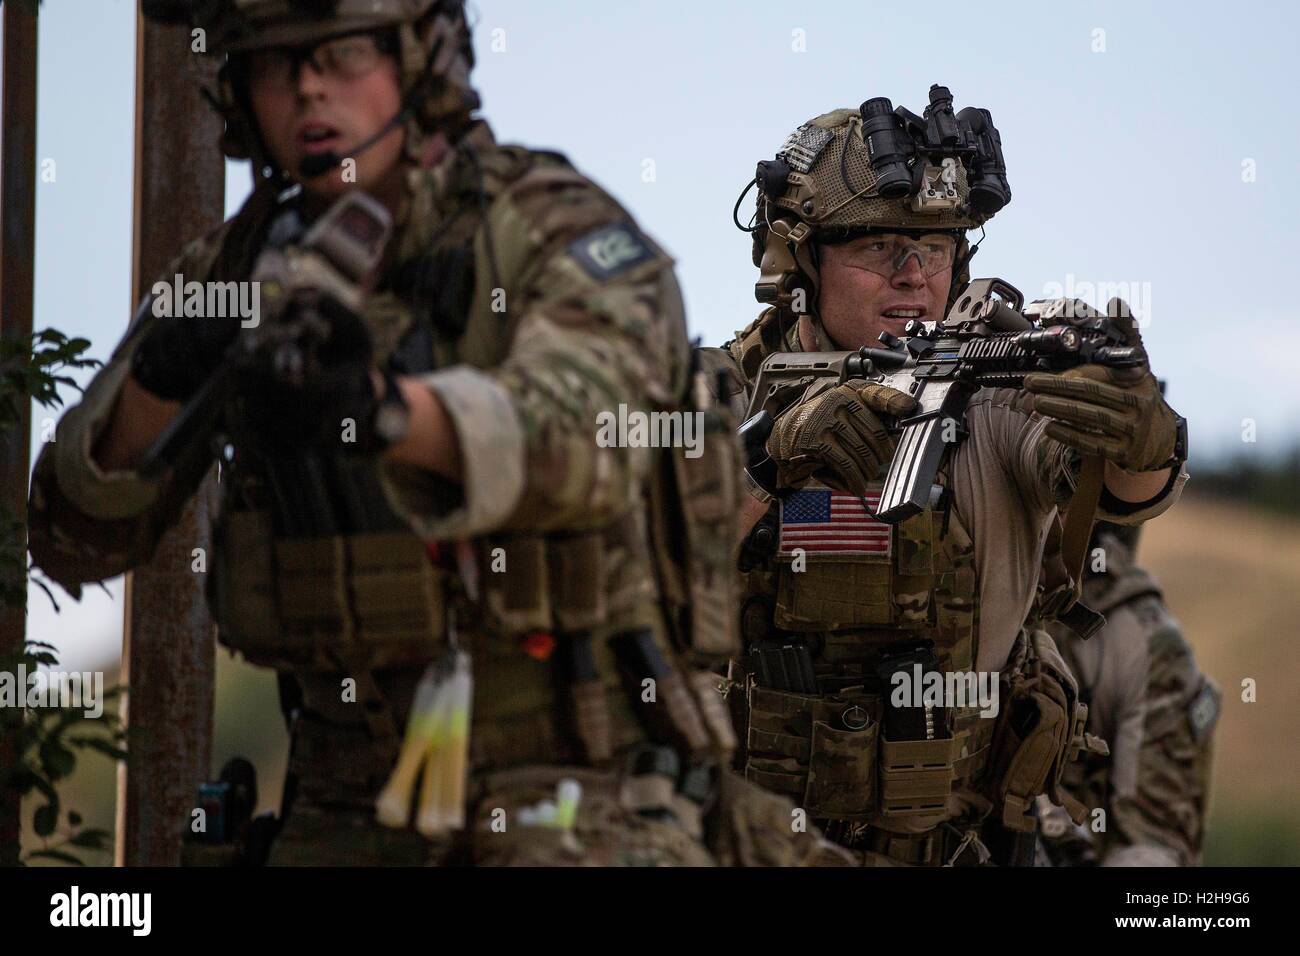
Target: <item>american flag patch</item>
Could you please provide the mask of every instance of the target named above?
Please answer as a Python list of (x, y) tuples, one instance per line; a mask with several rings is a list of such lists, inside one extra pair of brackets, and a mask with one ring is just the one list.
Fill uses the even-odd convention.
[[(891, 553), (892, 527), (870, 515), (858, 496), (825, 487), (807, 487), (789, 494), (781, 501), (778, 557), (793, 557), (795, 549), (801, 549), (807, 555), (876, 555), (888, 557)], [(866, 503), (873, 513), (878, 507), (880, 496), (878, 487), (868, 491)]]

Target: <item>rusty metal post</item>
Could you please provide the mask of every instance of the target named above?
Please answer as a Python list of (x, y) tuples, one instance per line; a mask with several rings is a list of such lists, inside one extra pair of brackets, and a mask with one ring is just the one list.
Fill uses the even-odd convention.
[[(5, 339), (22, 339), (32, 334), (36, 161), (35, 150), (38, 16), (36, 3), (9, 2), (2, 6), (4, 22), (2, 130), (3, 154), (0, 163), (0, 333)], [(29, 476), (30, 402), (23, 402), (18, 409), (18, 421), (0, 441), (0, 499), (18, 526), (17, 554), (26, 558), (26, 503)], [(16, 580), (4, 582), (24, 598), (15, 605), (0, 607), (0, 654), (20, 649), (25, 640), (25, 574), (20, 572)], [(21, 802), (16, 793), (0, 791), (0, 865), (16, 862), (19, 852)], [(15, 760), (14, 741), (5, 735), (0, 736), (0, 768)]]
[[(129, 759), (119, 770), (116, 854), (117, 865), (179, 865), (182, 834), (193, 810), (197, 785), (208, 777), (213, 723), (214, 661), (213, 627), (203, 593), (204, 574), (193, 571), (195, 547), (208, 554), (213, 478), (212, 471), (176, 525), (165, 534), (151, 563), (127, 576), (122, 674), (129, 690), (124, 712), (129, 732)], [(190, 32), (184, 27), (162, 27), (137, 16), (137, 47), (133, 261), (133, 286), (138, 302), (185, 244), (223, 221), (224, 161), (216, 145), (222, 123), (200, 96), (200, 83), (214, 87), (214, 64), (192, 52)]]

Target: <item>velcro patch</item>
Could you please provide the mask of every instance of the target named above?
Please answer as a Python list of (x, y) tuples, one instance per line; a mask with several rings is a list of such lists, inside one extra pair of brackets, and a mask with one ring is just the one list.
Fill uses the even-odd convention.
[(626, 271), (639, 264), (655, 258), (656, 254), (642, 237), (638, 229), (629, 222), (624, 221), (603, 227), (585, 235), (568, 246), (568, 251), (593, 278), (603, 281)]
[(839, 558), (849, 555), (870, 555), (888, 559), (892, 553), (893, 527), (873, 517), (874, 510), (879, 507), (880, 488), (874, 485), (869, 488), (866, 499), (812, 482), (784, 497), (780, 503), (780, 524), (778, 558), (793, 558), (799, 550), (810, 558)]
[(801, 173), (808, 173), (820, 153), (831, 141), (834, 135), (831, 131), (815, 126), (803, 125), (790, 134), (776, 155), (785, 162), (794, 170)]

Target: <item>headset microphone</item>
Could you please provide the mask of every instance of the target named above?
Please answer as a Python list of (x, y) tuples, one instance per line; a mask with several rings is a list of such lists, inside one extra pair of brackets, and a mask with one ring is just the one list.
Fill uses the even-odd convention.
[(312, 179), (342, 164), (346, 158), (354, 158), (378, 142), (405, 121), (410, 111), (409, 108), (404, 108), (375, 133), (347, 152), (346, 156), (331, 150), (324, 153), (307, 156), (299, 163), (298, 170), (301, 177), (305, 179)]

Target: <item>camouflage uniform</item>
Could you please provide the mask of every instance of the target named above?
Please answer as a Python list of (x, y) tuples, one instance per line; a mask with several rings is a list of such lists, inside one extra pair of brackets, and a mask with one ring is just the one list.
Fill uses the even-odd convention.
[[(804, 549), (802, 571), (795, 566), (801, 508), (861, 507), (815, 480), (778, 496), (741, 546), (745, 580), (741, 619), (747, 656), (733, 663), (729, 698), (741, 739), (737, 765), (749, 779), (795, 800), (838, 842), (857, 851), (867, 865), (930, 865), (984, 863), (991, 858), (1029, 862), (1032, 799), (1055, 785), (1069, 752), (1083, 743), (1072, 679), (1047, 633), (1023, 625), (1036, 597), (1040, 555), (1076, 485), (1078, 455), (1044, 433), (1048, 422), (1032, 410), (1027, 394), (1006, 388), (985, 388), (969, 401), (964, 424), (970, 435), (946, 456), (937, 480), (947, 490), (938, 504), (891, 528), (863, 511), (829, 550)], [(927, 219), (898, 204), (869, 196), (864, 208), (852, 209), (853, 191), (869, 192), (874, 176), (856, 126), (856, 111), (840, 110), (811, 120), (790, 136), (778, 157), (794, 169), (784, 193), (760, 196), (753, 260), (762, 268), (758, 298), (775, 303), (721, 349), (702, 349), (702, 364), (726, 372), (734, 414), (743, 418), (761, 364), (773, 352), (803, 352), (791, 290), (803, 285), (815, 305), (817, 257), (808, 238), (824, 228), (960, 229), (982, 221), (949, 212)], [(997, 720), (980, 718), (978, 706), (957, 707), (951, 739), (887, 741), (882, 722), (888, 688), (877, 671), (887, 647), (913, 641), (931, 641), (940, 671), (999, 671), (1001, 712)], [(1021, 782), (1020, 736), (1009, 724), (1010, 695), (1042, 693), (1056, 700), (1065, 739), (1047, 747), (1036, 783)], [(792, 650), (779, 671), (806, 649), (812, 665), (802, 691), (772, 686), (755, 675), (754, 647)], [(1175, 501), (1187, 475), (1179, 469), (1162, 493), (1142, 507), (1101, 509), (1114, 522), (1137, 523), (1162, 512)], [(954, 271), (953, 300), (966, 280), (963, 237)], [(812, 313), (818, 349), (837, 349)], [(955, 186), (965, 196), (964, 167)]]
[[(342, 531), (287, 527), (293, 498), (308, 489), (270, 487), (296, 460), (271, 464), (239, 448), (223, 471), (208, 598), (224, 644), (296, 681), (303, 699), (293, 724), (290, 774), (296, 793), (270, 862), (303, 864), (461, 862), (693, 864), (799, 862), (823, 852), (819, 836), (793, 833), (786, 804), (729, 775), (689, 792), (625, 770), (628, 755), (647, 754), (705, 772), (725, 760), (732, 741), (714, 681), (691, 668), (691, 650), (708, 649), (703, 624), (690, 631), (693, 545), (729, 539), (714, 515), (673, 508), (694, 485), (706, 502), (711, 480), (673, 450), (597, 446), (597, 416), (622, 404), (647, 411), (683, 409), (690, 383), (690, 351), (671, 261), (610, 198), (557, 155), (497, 144), (482, 121), (451, 122), (447, 102), (465, 104), (467, 63), (439, 66), (444, 85), (425, 101), (407, 135), (448, 131), (452, 147), (440, 161), (408, 171), (406, 195), (380, 279), (362, 313), (378, 363), (417, 377), (441, 400), (460, 441), (464, 479), (458, 486), (416, 467), (375, 458), (326, 457), (320, 467), (364, 506)], [(154, 316), (144, 307), (36, 463), (30, 504), (31, 548), (36, 564), (70, 591), (143, 563), (196, 486), (210, 460), (207, 436), (197, 436), (164, 479), (150, 480), (133, 470), (103, 472), (91, 457)], [(474, 658), (468, 828), (460, 837), (431, 841), (408, 829), (382, 829), (374, 819), (374, 801), (394, 762), (418, 680), (452, 638)], [(335, 20), (307, 19), (280, 0), (237, 0), (231, 49), (256, 46), (259, 25), (274, 42), (311, 42), (361, 24), (401, 23), (405, 66), (450, 29), (451, 48), (471, 57), (459, 2), (344, 0)], [(246, 280), (272, 224), (286, 209), (278, 189), (264, 182), (235, 217), (188, 247), (166, 272), (193, 282)], [(572, 833), (522, 825), (515, 810), (553, 795), (561, 778), (580, 779), (585, 789)], [(643, 707), (642, 674), (616, 663), (615, 647), (628, 639), (661, 658), (655, 700)], [(227, 83), (227, 151), (257, 154)], [(580, 683), (559, 662), (579, 640), (589, 647), (592, 672)], [(704, 458), (730, 480), (735, 461), (715, 438)], [(345, 702), (339, 688), (347, 677), (356, 680), (357, 702)], [(670, 521), (679, 534), (672, 554), (662, 548)], [(506, 832), (492, 825), (505, 809)]]
[[(1084, 642), (1062, 624), (1049, 625), (1079, 682), (1081, 697), (1089, 703), (1089, 730), (1109, 741), (1110, 758), (1088, 758), (1068, 768), (1066, 785), (1090, 809), (1090, 817), (1077, 827), (1055, 808), (1045, 814), (1042, 831), (1049, 855), (1057, 865), (1093, 863), (1110, 866), (1189, 866), (1199, 864), (1208, 805), (1213, 731), (1219, 711), (1220, 693), (1214, 682), (1197, 668), (1192, 649), (1165, 604), (1159, 586), (1146, 571), (1134, 563), (1130, 530), (1101, 524), (1093, 542), (1105, 557), (1105, 570), (1088, 574), (1082, 600), (1108, 618), (1104, 628)], [(1093, 813), (1103, 808), (1105, 819)]]

